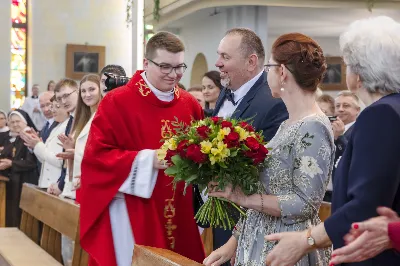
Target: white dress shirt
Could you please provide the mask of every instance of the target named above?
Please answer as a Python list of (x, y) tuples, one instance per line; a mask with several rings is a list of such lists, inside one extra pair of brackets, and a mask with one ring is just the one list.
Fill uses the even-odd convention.
[(345, 125), (345, 129), (344, 133), (348, 132), (346, 131), (357, 121), (354, 121)]
[(233, 105), (233, 103), (226, 99), (225, 100), (220, 109), (218, 113), (218, 117), (221, 117), (226, 118), (231, 117), (235, 110), (242, 100), (246, 95), (261, 76), (263, 74), (264, 70), (263, 69), (260, 73), (250, 80), (244, 84), (238, 89), (236, 91), (232, 91), (236, 105)]

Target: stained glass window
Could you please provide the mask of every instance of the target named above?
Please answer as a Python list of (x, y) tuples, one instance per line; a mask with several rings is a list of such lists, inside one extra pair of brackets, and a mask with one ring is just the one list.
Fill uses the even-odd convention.
[(11, 17), (12, 21), (11, 36), (11, 77), (10, 81), (11, 85), (11, 108), (19, 108), (22, 104), (24, 100), (26, 95), (27, 65), (27, 0), (11, 0)]

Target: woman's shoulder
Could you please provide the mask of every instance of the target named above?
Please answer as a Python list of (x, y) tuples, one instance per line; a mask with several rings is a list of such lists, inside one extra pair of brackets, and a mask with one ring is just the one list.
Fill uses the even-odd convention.
[(301, 120), (298, 126), (297, 132), (299, 137), (306, 135), (313, 136), (311, 137), (315, 140), (323, 138), (329, 139), (329, 141), (333, 143), (334, 139), (332, 127), (331, 123), (326, 115), (322, 114), (315, 114), (317, 115), (308, 116)]

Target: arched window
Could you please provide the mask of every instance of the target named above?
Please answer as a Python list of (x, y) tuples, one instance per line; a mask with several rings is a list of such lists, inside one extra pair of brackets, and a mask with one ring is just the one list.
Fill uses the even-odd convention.
[(22, 104), (26, 96), (27, 88), (26, 89), (27, 73), (27, 33), (28, 29), (27, 20), (27, 0), (11, 0), (11, 17), (12, 21), (11, 36), (11, 78), (10, 82), (11, 96), (11, 108), (19, 108)]

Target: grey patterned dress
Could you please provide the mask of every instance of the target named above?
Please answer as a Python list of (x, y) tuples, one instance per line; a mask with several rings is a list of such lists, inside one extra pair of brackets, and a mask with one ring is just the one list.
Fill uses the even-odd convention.
[[(235, 227), (233, 234), (238, 240), (235, 266), (265, 266), (266, 256), (273, 248), (276, 243), (265, 241), (264, 236), (272, 233), (292, 231), (301, 231), (320, 223), (318, 216), (318, 211), (331, 175), (333, 166), (335, 149), (331, 124), (326, 116), (318, 115), (313, 115), (304, 118), (296, 123), (289, 125), (283, 122), (275, 136), (267, 145), (272, 151), (267, 160), (268, 166), (260, 178), (262, 185), (259, 193), (277, 196), (281, 212), (281, 217), (276, 217), (250, 209), (247, 213), (247, 218), (242, 218)], [(295, 266), (317, 266), (328, 265), (331, 248), (315, 251), (303, 257)]]

